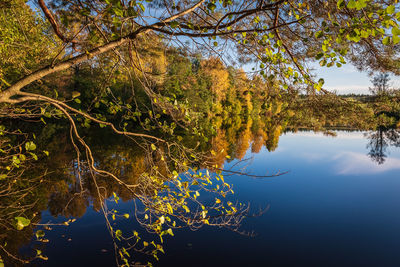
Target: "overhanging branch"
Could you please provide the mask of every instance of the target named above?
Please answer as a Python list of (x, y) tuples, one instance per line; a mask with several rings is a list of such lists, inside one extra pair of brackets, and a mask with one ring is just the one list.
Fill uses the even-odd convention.
[(74, 65), (109, 51), (126, 43), (128, 40), (135, 39), (139, 34), (146, 33), (152, 30), (152, 27), (156, 28), (164, 26), (165, 24), (174, 20), (191, 12), (203, 4), (206, 0), (202, 0), (197, 3), (191, 7), (164, 20), (160, 22), (155, 23), (149, 26), (144, 26), (140, 27), (133, 32), (123, 37), (119, 38), (104, 45), (95, 48), (84, 53), (78, 55), (67, 60), (53, 65), (49, 65), (30, 74), (24, 77), (8, 88), (4, 91), (0, 93), (0, 102), (7, 103), (13, 103), (11, 98), (19, 92), (24, 87), (50, 74), (64, 70), (68, 69)]

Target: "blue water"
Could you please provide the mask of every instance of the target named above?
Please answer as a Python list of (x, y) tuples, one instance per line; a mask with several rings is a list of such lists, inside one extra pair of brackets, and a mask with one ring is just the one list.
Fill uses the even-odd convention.
[[(194, 232), (188, 230), (174, 231), (176, 236), (165, 238), (165, 253), (155, 265), (162, 266), (400, 266), (400, 148), (387, 147), (388, 156), (383, 164), (379, 165), (368, 157), (367, 140), (362, 132), (337, 132), (337, 137), (330, 137), (310, 132), (289, 133), (281, 136), (278, 148), (273, 153), (263, 149), (259, 154), (251, 154), (249, 149), (245, 158), (252, 158), (240, 165), (248, 165), (245, 172), (260, 175), (289, 171), (289, 173), (279, 177), (258, 179), (246, 176), (231, 175), (226, 177), (227, 182), (233, 185), (235, 193), (233, 198), (244, 203), (250, 203), (252, 213), (270, 207), (263, 215), (244, 219), (242, 230), (255, 232), (256, 236), (252, 237), (219, 228), (206, 227)], [(115, 264), (111, 239), (106, 229), (102, 215), (93, 211), (88, 211), (85, 215), (72, 225), (61, 230), (50, 231), (47, 237), (51, 240), (44, 252), (50, 259), (46, 262), (34, 262), (51, 266), (111, 266)], [(135, 223), (127, 224), (123, 226), (130, 230), (138, 227)], [(133, 203), (127, 202), (121, 208), (128, 210)], [(228, 168), (237, 161), (233, 161), (224, 167)], [(48, 214), (43, 220), (51, 219)]]

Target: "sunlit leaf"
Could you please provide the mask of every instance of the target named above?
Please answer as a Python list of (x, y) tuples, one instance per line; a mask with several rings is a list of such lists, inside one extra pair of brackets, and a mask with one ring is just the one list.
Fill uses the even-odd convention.
[(72, 98), (76, 98), (80, 96), (81, 94), (81, 93), (77, 91), (73, 91), (72, 94)]
[(38, 232), (37, 230), (35, 234), (37, 238), (38, 239), (39, 239), (45, 236), (45, 234), (43, 230), (38, 230)]
[(26, 227), (30, 225), (31, 221), (29, 219), (22, 217), (15, 217), (16, 223), (16, 228), (17, 230), (21, 230)]
[(25, 144), (25, 149), (28, 151), (32, 151), (36, 149), (36, 145), (31, 141), (27, 142)]

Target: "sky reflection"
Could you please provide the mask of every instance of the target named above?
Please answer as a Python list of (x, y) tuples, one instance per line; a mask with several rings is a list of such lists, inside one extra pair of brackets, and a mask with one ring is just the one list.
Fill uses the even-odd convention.
[(400, 169), (400, 158), (395, 158), (391, 157), (386, 160), (383, 164), (379, 164), (371, 160), (368, 156), (364, 154), (347, 151), (338, 154), (332, 159), (337, 161), (336, 166), (337, 174), (344, 175), (350, 175), (354, 174), (359, 175), (361, 174), (366, 175), (372, 175), (378, 173), (382, 173), (386, 172)]

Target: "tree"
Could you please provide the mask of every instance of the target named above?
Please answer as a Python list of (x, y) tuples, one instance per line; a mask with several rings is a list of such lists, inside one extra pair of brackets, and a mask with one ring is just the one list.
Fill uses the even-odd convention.
[(217, 103), (224, 100), (226, 95), (226, 92), (229, 86), (228, 79), (229, 74), (228, 72), (222, 63), (218, 58), (211, 58), (201, 62), (201, 67), (204, 75), (210, 78), (211, 86), (211, 91), (216, 95), (216, 99)]
[[(49, 52), (60, 51), (45, 67), (31, 69), (29, 75), (19, 75), (19, 82), (7, 86), (0, 96), (0, 102), (15, 103), (32, 99), (21, 90), (27, 86), (51, 74), (65, 70), (81, 62), (96, 58), (104, 53), (113, 52), (119, 57), (124, 56), (115, 49), (129, 46), (134, 47), (137, 40), (153, 33), (161, 35), (167, 40), (178, 40), (183, 37), (201, 39), (207, 43), (210, 38), (215, 40), (211, 46), (201, 46), (210, 49), (232, 42), (243, 60), (256, 60), (261, 61), (259, 66), (264, 77), (279, 76), (284, 87), (289, 83), (308, 83), (318, 89), (322, 86), (322, 82), (314, 83), (302, 63), (311, 58), (319, 59), (321, 66), (341, 66), (347, 58), (361, 69), (386, 69), (395, 73), (399, 73), (397, 49), (393, 48), (400, 40), (396, 9), (397, 1), (338, 0), (322, 1), (258, 1), (250, 0), (245, 3), (237, 3), (233, 1), (211, 2), (203, 0), (195, 2), (189, 1), (181, 1), (174, 3), (163, 1), (153, 1), (146, 6), (132, 1), (100, 0), (74, 1), (56, 0), (50, 1), (51, 10), (44, 0), (38, 0), (39, 5), (54, 31), (53, 38), (58, 38), (61, 44)], [(145, 19), (146, 14), (169, 14), (154, 18), (154, 23)], [(18, 100), (12, 99), (15, 95), (23, 98)], [(44, 101), (44, 99), (36, 96), (36, 100)]]
[(40, 68), (46, 65), (56, 54), (63, 42), (53, 39), (49, 33), (50, 29), (43, 19), (26, 5), (24, 0), (14, 0), (12, 1), (4, 1), (0, 6), (0, 56), (1, 60), (0, 65), (0, 88), (4, 89), (7, 85), (16, 82), (18, 78), (24, 75), (29, 75), (32, 70)]
[(371, 81), (371, 82), (373, 85), (373, 87), (369, 89), (372, 94), (377, 96), (381, 96), (387, 94), (389, 91), (389, 84), (390, 78), (388, 73), (378, 73), (380, 74), (375, 75)]

